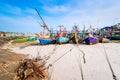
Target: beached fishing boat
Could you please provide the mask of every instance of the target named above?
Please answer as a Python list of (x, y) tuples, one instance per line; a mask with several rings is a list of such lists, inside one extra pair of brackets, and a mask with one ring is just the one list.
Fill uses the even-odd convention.
[(120, 36), (113, 36), (112, 35), (111, 40), (120, 40)]
[(69, 38), (65, 37), (60, 37), (56, 39), (57, 43), (62, 44), (60, 43), (65, 43), (69, 42)]
[(83, 38), (80, 36), (74, 34), (73, 36), (69, 37), (69, 41), (71, 41), (75, 44), (78, 43), (82, 43), (83, 42)]
[(114, 40), (120, 40), (120, 36), (107, 36), (107, 39)]
[(109, 43), (110, 40), (106, 38), (101, 38), (100, 37), (99, 42), (104, 43)]
[(92, 37), (89, 37), (84, 40), (86, 43), (87, 44), (94, 44), (99, 42), (100, 41), (96, 38)]
[(38, 37), (30, 37), (29, 36), (28, 41), (31, 41), (38, 40)]
[(56, 42), (56, 39), (51, 36), (50, 37), (52, 38), (45, 38), (44, 34), (45, 36), (45, 32), (44, 32), (46, 28), (48, 32), (51, 33), (51, 31), (45, 23), (38, 11), (39, 10), (35, 9), (38, 14), (38, 15), (42, 21), (43, 24), (42, 25), (40, 24), (42, 28), (43, 26), (43, 36), (42, 34), (43, 39), (42, 37), (41, 39), (39, 34), (36, 35), (38, 35), (40, 44), (43, 45), (52, 44)]
[(41, 45), (53, 44), (57, 41), (55, 39), (45, 38), (40, 38), (39, 41)]

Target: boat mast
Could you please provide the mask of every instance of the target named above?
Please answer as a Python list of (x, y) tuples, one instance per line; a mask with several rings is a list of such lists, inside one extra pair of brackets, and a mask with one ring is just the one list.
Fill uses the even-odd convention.
[(47, 29), (50, 33), (51, 32), (44, 21), (42, 17), (36, 8), (35, 9), (38, 15), (42, 21), (43, 25), (41, 26), (45, 29), (43, 30)]

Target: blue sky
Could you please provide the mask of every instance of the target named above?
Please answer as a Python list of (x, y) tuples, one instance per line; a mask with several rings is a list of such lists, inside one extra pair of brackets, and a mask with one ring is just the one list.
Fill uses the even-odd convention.
[(96, 28), (112, 25), (119, 22), (120, 20), (120, 4), (119, 6), (120, 0), (0, 0), (0, 31), (8, 31), (17, 32), (15, 31), (22, 32), (38, 32), (42, 31), (42, 29), (38, 23), (38, 22), (42, 23), (35, 10), (33, 9), (36, 8), (39, 10), (39, 11), (44, 20), (50, 29), (51, 28), (58, 29), (58, 25), (63, 25), (69, 30), (71, 29), (74, 24), (79, 25), (80, 29), (82, 30), (84, 24), (86, 27), (90, 27), (88, 26), (91, 25)]

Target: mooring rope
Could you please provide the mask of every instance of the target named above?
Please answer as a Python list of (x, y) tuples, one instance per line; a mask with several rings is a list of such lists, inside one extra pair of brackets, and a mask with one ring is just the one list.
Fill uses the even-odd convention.
[(84, 78), (82, 66), (82, 62), (79, 54), (78, 53), (79, 57), (78, 63), (81, 74), (81, 76), (82, 80), (84, 80)]
[[(66, 52), (61, 56), (57, 59), (51, 64), (48, 65), (48, 67), (52, 67), (53, 66), (54, 68), (55, 63), (57, 62), (62, 58), (69, 52), (73, 50), (71, 49), (74, 49), (76, 47), (72, 48), (68, 51)], [(81, 74), (82, 80), (84, 80), (83, 71), (82, 66), (81, 62), (82, 63), (80, 58), (80, 54), (79, 57), (80, 61), (80, 63), (78, 59), (78, 62)], [(51, 75), (49, 79), (50, 80), (51, 80), (52, 73), (51, 71)], [(84, 57), (84, 64), (86, 62)], [(53, 72), (53, 68), (52, 69)]]
[(72, 51), (73, 48), (70, 49), (70, 50), (66, 52), (61, 56), (52, 63), (48, 65), (48, 70), (50, 66), (51, 67), (52, 67), (51, 71), (51, 75), (50, 75), (48, 80), (51, 80), (51, 77), (53, 73), (53, 69), (56, 62), (57, 62), (62, 58), (69, 52)]
[(68, 52), (72, 51), (73, 48), (70, 49), (70, 50), (66, 52), (61, 56), (57, 59), (51, 64), (48, 65), (53, 65), (54, 64), (67, 54)]
[(55, 44), (55, 46), (52, 52), (48, 55), (47, 56), (46, 60), (49, 60), (50, 58), (55, 52), (57, 48), (57, 44)]
[[(54, 64), (51, 70), (51, 73), (49, 75), (48, 80), (51, 80), (51, 77), (53, 73), (54, 66)], [(56, 50), (57, 45), (56, 43), (52, 53), (49, 55), (49, 57), (53, 55), (51, 54), (54, 54)], [(48, 68), (52, 66), (53, 65), (50, 65), (46, 68), (50, 69)]]
[(40, 49), (38, 49), (39, 47), (38, 45), (37, 50), (37, 54), (35, 58), (35, 60), (43, 60), (40, 55), (39, 53), (41, 52), (42, 47), (41, 45)]
[(54, 64), (51, 70), (51, 73), (49, 75), (48, 80), (51, 80), (52, 74), (53, 74)]
[(79, 48), (78, 43), (76, 46), (81, 53), (82, 51), (83, 57), (84, 65), (86, 63), (85, 54), (83, 50)]
[(42, 48), (42, 47), (41, 45), (40, 49), (38, 49), (39, 45), (37, 48), (37, 56), (40, 56), (40, 54), (39, 54)]
[(106, 51), (104, 45), (103, 46), (105, 57), (107, 61), (109, 66), (114, 80), (118, 80), (113, 70), (109, 59)]

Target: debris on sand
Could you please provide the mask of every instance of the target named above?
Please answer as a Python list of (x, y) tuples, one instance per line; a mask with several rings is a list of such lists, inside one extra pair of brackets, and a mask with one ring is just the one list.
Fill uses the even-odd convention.
[(0, 49), (0, 80), (14, 80), (15, 72), (16, 67), (19, 65), (19, 61), (23, 58), (24, 58), (25, 55), (21, 54), (14, 54), (16, 53), (9, 51), (11, 50), (5, 49)]
[(15, 76), (15, 80), (48, 80), (48, 72), (44, 65), (46, 64), (42, 63), (41, 64), (41, 60), (29, 59), (26, 59), (22, 60), (19, 66), (16, 71), (17, 73), (16, 78)]

